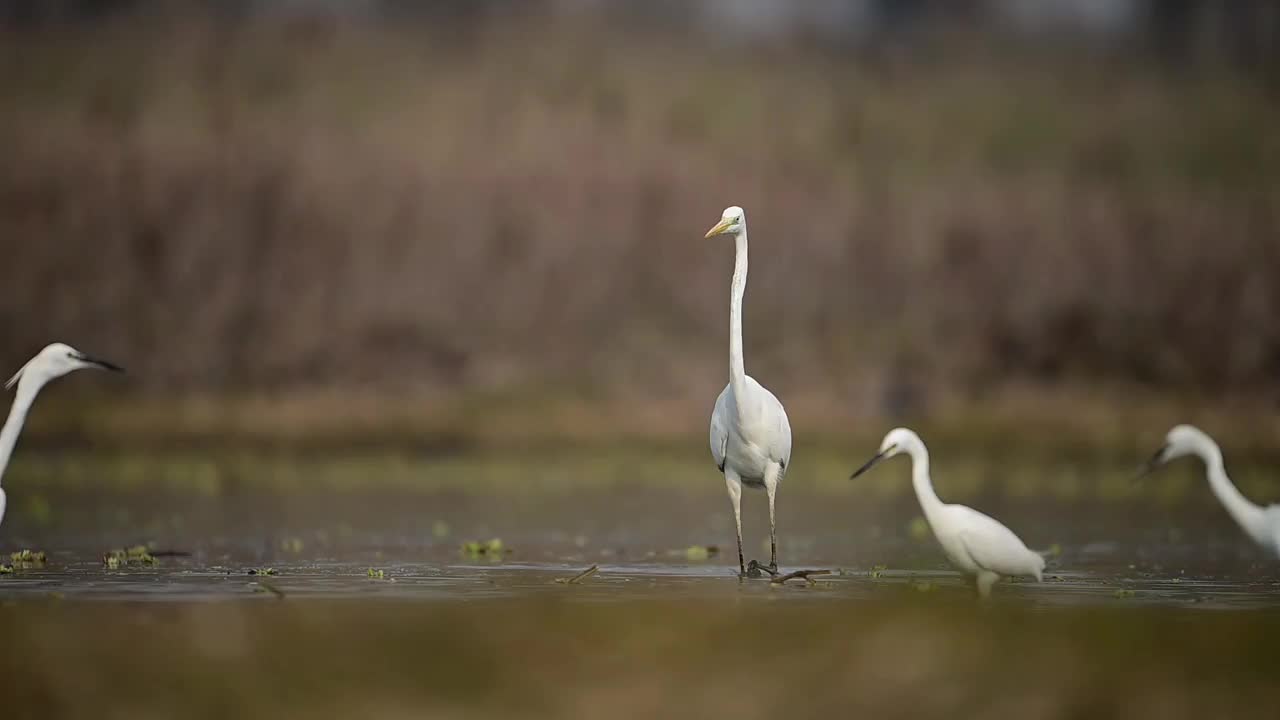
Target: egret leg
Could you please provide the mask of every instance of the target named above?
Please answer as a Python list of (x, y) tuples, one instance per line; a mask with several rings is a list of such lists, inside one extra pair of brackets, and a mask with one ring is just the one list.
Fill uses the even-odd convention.
[(999, 579), (999, 575), (989, 571), (981, 571), (976, 577), (976, 586), (980, 598), (985, 599), (989, 597), (992, 587)]
[(775, 498), (781, 467), (776, 464), (770, 464), (766, 470), (764, 477), (764, 482), (768, 498), (771, 540), (771, 562), (769, 568), (776, 573), (777, 569), (777, 554), (775, 508)]
[(2, 523), (5, 511), (6, 503), (6, 496), (4, 490), (0, 488), (0, 523)]
[(738, 475), (733, 470), (726, 468), (724, 473), (728, 492), (733, 508), (736, 528), (737, 546), (740, 570), (740, 577), (746, 577), (747, 574), (744, 559), (742, 542), (741, 497), (742, 486)]

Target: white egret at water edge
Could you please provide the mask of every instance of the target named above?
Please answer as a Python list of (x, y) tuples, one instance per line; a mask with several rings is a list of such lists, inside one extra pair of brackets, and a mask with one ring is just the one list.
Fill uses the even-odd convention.
[(1280, 505), (1275, 504), (1265, 507), (1253, 503), (1243, 496), (1226, 474), (1223, 455), (1219, 447), (1210, 436), (1195, 427), (1183, 424), (1174, 427), (1167, 433), (1164, 445), (1159, 448), (1147, 463), (1139, 476), (1143, 476), (1177, 458), (1192, 455), (1199, 457), (1205, 465), (1210, 488), (1227, 511), (1238, 524), (1254, 541), (1273, 554), (1280, 555)]
[(851, 475), (850, 479), (856, 478), (883, 460), (905, 452), (912, 460), (913, 485), (926, 519), (950, 562), (963, 572), (974, 576), (978, 593), (984, 598), (989, 595), (992, 585), (1003, 576), (1032, 576), (1041, 582), (1045, 561), (1041, 555), (1029, 549), (1012, 531), (995, 519), (967, 506), (943, 503), (936, 494), (931, 481), (928, 452), (923, 442), (914, 431), (898, 427), (886, 435), (877, 454)]
[(775, 510), (776, 491), (790, 463), (792, 436), (788, 419), (781, 403), (773, 394), (745, 372), (742, 330), (742, 306), (748, 271), (748, 241), (744, 210), (733, 205), (725, 210), (720, 221), (705, 234), (706, 239), (718, 235), (732, 235), (735, 241), (735, 263), (730, 292), (730, 327), (729, 382), (716, 400), (710, 424), (710, 448), (717, 467), (724, 475), (735, 516), (740, 575), (746, 575), (742, 546), (741, 495), (743, 485), (764, 489), (768, 496), (771, 540), (771, 571), (777, 571), (777, 552)]
[[(111, 363), (91, 357), (62, 343), (55, 343), (49, 345), (23, 366), (5, 385), (6, 390), (17, 386), (16, 394), (7, 420), (0, 432), (0, 483), (6, 469), (30, 408), (40, 390), (50, 381), (77, 370), (88, 368), (96, 368), (122, 372), (121, 368)], [(4, 489), (0, 487), (0, 522), (3, 521), (6, 504)]]

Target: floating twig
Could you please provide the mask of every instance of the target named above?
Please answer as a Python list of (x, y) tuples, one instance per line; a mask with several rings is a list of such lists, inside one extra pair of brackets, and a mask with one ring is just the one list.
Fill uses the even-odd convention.
[(597, 573), (599, 569), (598, 565), (594, 565), (570, 578), (559, 578), (555, 579), (555, 583), (566, 584), (579, 584), (593, 576)]
[(257, 581), (257, 585), (273, 594), (278, 599), (284, 599), (287, 594), (274, 583), (267, 580), (260, 576)]
[[(832, 571), (828, 569), (810, 569), (808, 570), (800, 570), (782, 575), (776, 575), (771, 579), (771, 583), (776, 584), (783, 584), (792, 579), (803, 579), (810, 585), (817, 584), (813, 578), (832, 574)], [(767, 570), (769, 569), (762, 566), (761, 569)]]

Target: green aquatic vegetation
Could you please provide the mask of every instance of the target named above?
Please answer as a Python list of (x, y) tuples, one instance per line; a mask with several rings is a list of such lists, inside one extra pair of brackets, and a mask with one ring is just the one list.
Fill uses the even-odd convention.
[(888, 569), (886, 565), (878, 564), (873, 566), (869, 574), (871, 579), (879, 579), (886, 570)]
[(693, 562), (705, 561), (714, 556), (718, 555), (719, 551), (718, 546), (712, 545), (696, 545), (680, 550), (674, 550), (667, 553), (670, 557), (682, 557), (687, 560)]
[(10, 565), (0, 564), (0, 575), (11, 574), (14, 572), (14, 567)]
[(44, 564), (47, 558), (46, 553), (42, 551), (35, 551), (28, 549), (23, 550), (11, 553), (10, 557), (13, 563), (36, 564)]
[(464, 556), (471, 558), (487, 557), (490, 558), (500, 558), (506, 553), (511, 552), (504, 545), (500, 538), (494, 538), (487, 541), (469, 541), (464, 543), (461, 547), (461, 551)]
[(274, 576), (278, 574), (274, 568), (267, 567), (269, 568), (251, 568), (245, 573), (248, 575), (257, 575)]
[(141, 565), (154, 565), (158, 562), (147, 546), (137, 545), (127, 548), (110, 550), (104, 553), (103, 560), (105, 565), (110, 569), (114, 569), (132, 564)]
[(141, 560), (145, 561), (149, 559), (154, 560), (151, 555), (149, 547), (144, 545), (136, 545), (130, 547), (125, 550), (126, 556), (131, 560)]
[(1114, 590), (1113, 597), (1121, 599), (1133, 598), (1136, 594), (1135, 590), (1124, 588)]
[(386, 579), (386, 574), (384, 570), (372, 568), (367, 568), (367, 577), (371, 579), (383, 580)]
[(572, 577), (566, 578), (556, 578), (554, 582), (561, 584), (579, 584), (595, 575), (599, 570), (598, 565), (594, 565)]

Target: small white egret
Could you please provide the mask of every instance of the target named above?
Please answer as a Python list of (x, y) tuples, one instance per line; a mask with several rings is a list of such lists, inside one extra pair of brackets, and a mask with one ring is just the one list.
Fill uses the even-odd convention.
[(886, 435), (877, 454), (851, 475), (850, 479), (856, 478), (883, 460), (902, 453), (909, 455), (912, 461), (913, 485), (926, 519), (949, 561), (960, 570), (975, 577), (977, 591), (981, 597), (987, 597), (993, 584), (1003, 576), (1032, 576), (1041, 582), (1045, 561), (1041, 555), (1029, 549), (1012, 531), (995, 519), (969, 507), (957, 504), (944, 504), (935, 493), (930, 476), (928, 451), (917, 433), (905, 428), (896, 428)]
[(1265, 507), (1253, 503), (1243, 496), (1226, 474), (1222, 452), (1219, 447), (1210, 436), (1193, 426), (1183, 424), (1174, 427), (1167, 433), (1164, 445), (1154, 453), (1139, 475), (1144, 476), (1170, 461), (1189, 455), (1197, 456), (1204, 462), (1211, 490), (1238, 525), (1257, 543), (1272, 554), (1280, 554), (1280, 505), (1275, 504)]
[[(91, 357), (62, 343), (55, 343), (49, 345), (23, 366), (5, 385), (6, 390), (17, 386), (16, 394), (7, 420), (0, 432), (0, 482), (6, 469), (29, 410), (42, 387), (52, 380), (79, 369), (96, 368), (122, 372), (121, 368), (111, 363)], [(0, 522), (3, 521), (6, 504), (4, 489), (0, 487)]]
[(732, 206), (724, 210), (721, 220), (705, 234), (706, 239), (718, 235), (733, 235), (736, 245), (734, 270), (731, 283), (730, 324), (729, 382), (716, 400), (710, 424), (710, 448), (717, 467), (724, 475), (735, 516), (740, 574), (746, 576), (742, 545), (741, 499), (742, 485), (764, 489), (768, 496), (771, 539), (770, 571), (777, 571), (777, 552), (775, 510), (776, 491), (789, 465), (792, 446), (792, 436), (788, 419), (781, 403), (771, 392), (745, 373), (742, 330), (742, 306), (748, 271), (748, 241), (744, 211), (740, 207)]

